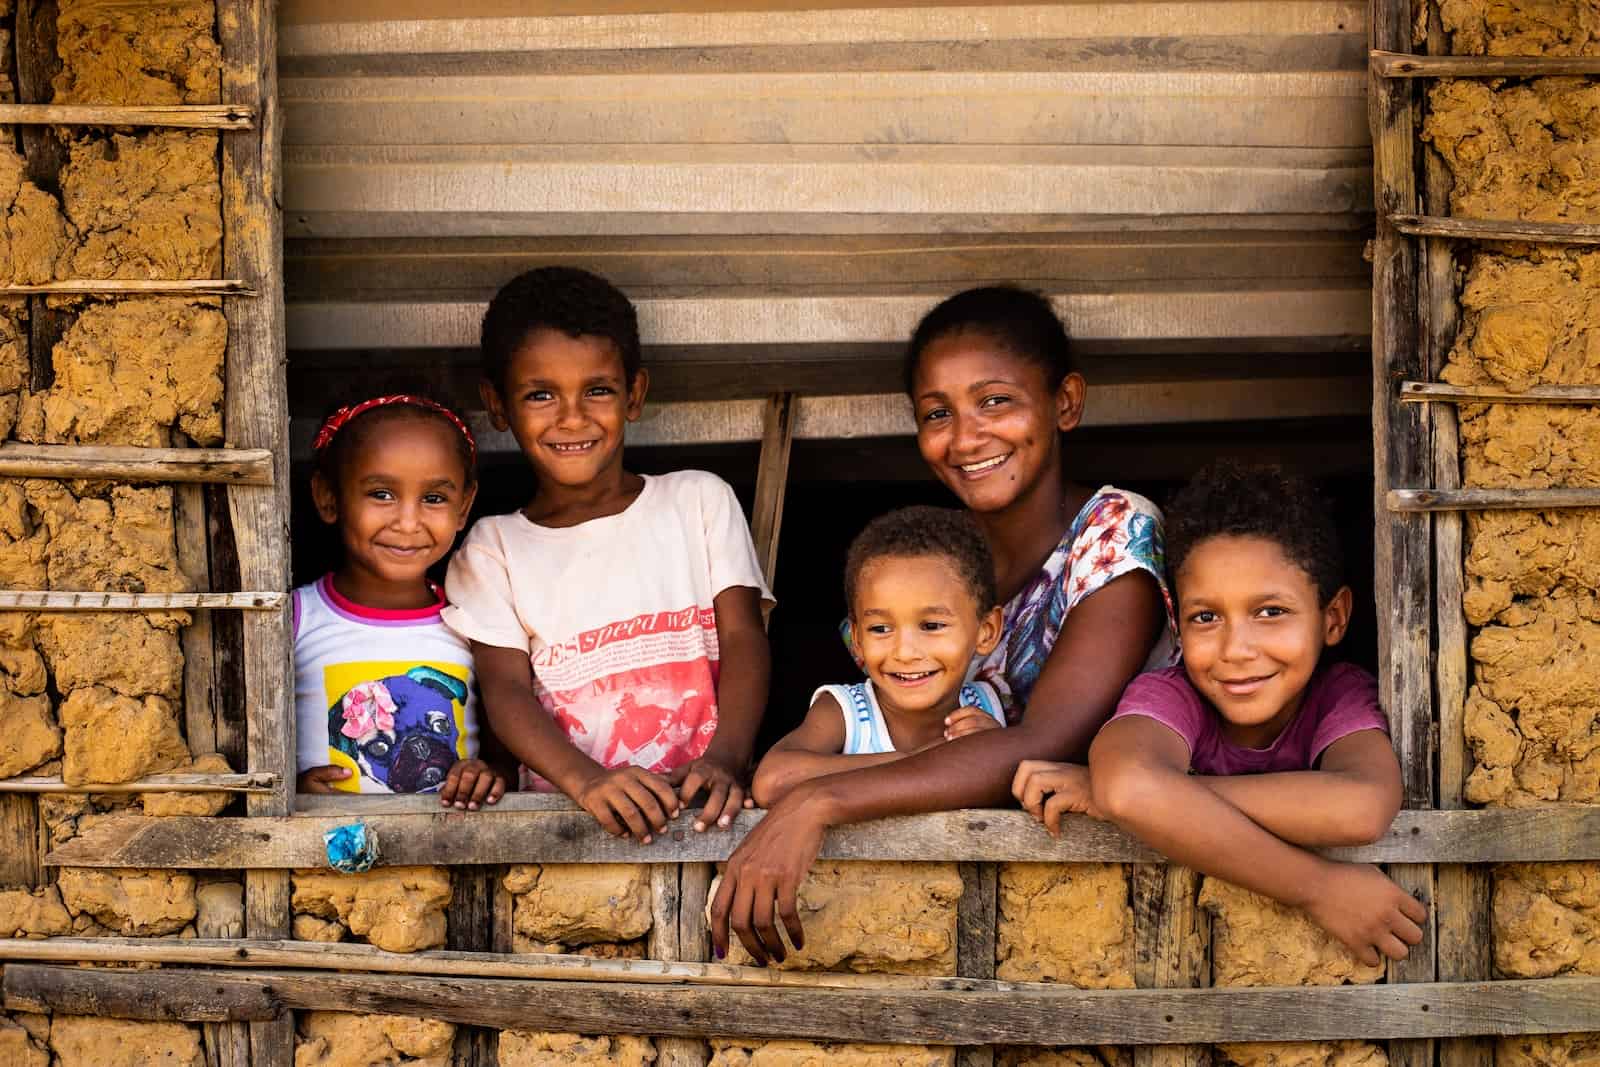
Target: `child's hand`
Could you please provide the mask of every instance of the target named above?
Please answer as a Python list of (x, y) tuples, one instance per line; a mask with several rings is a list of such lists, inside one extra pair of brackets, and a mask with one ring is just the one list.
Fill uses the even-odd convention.
[(477, 810), (482, 804), (496, 804), (505, 791), (507, 783), (504, 776), (481, 759), (463, 759), (453, 765), (439, 791), (441, 806), (453, 806), (458, 809)]
[(949, 741), (986, 730), (1001, 728), (1001, 723), (980, 708), (969, 706), (964, 706), (957, 709), (945, 718), (944, 740)]
[(597, 819), (603, 829), (615, 836), (631, 836), (641, 844), (650, 844), (654, 834), (664, 830), (670, 819), (681, 812), (681, 804), (674, 789), (663, 777), (639, 767), (628, 766), (609, 770), (602, 770), (571, 795), (572, 799)]
[(1093, 805), (1089, 771), (1087, 766), (1028, 759), (1019, 765), (1012, 784), (1012, 792), (1023, 808), (1040, 821), (1052, 836), (1059, 837), (1061, 816), (1067, 813), (1085, 814), (1097, 819), (1104, 818)]
[(301, 793), (331, 795), (342, 791), (335, 788), (333, 783), (345, 780), (351, 776), (351, 772), (348, 768), (330, 765), (308, 768), (297, 777), (297, 791)]
[(1380, 964), (1382, 955), (1398, 960), (1408, 957), (1409, 946), (1419, 944), (1423, 935), (1419, 924), (1426, 920), (1428, 910), (1371, 864), (1329, 863), (1326, 876), (1320, 880), (1304, 910), (1312, 920), (1339, 940), (1359, 959), (1368, 966)]
[(741, 808), (750, 804), (744, 783), (736, 773), (719, 759), (708, 754), (680, 768), (667, 779), (679, 788), (678, 797), (681, 804), (688, 805), (702, 789), (708, 793), (707, 800), (694, 824), (694, 830), (703, 832), (713, 825), (723, 828), (730, 826)]

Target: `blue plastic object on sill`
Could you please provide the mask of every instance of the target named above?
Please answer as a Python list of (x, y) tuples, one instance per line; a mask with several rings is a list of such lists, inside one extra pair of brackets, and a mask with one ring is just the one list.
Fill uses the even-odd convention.
[(361, 821), (336, 827), (323, 835), (328, 863), (333, 869), (345, 873), (362, 873), (368, 871), (379, 859), (378, 836)]

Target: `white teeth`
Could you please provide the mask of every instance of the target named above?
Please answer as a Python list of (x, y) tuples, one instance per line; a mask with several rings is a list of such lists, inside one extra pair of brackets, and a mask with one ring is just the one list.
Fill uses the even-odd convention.
[(585, 442), (577, 444), (553, 444), (549, 446), (554, 450), (558, 452), (577, 452), (586, 450), (592, 446), (593, 442)]
[(999, 465), (1009, 458), (1009, 454), (972, 464), (960, 466), (960, 469), (967, 473), (977, 473), (991, 469)]

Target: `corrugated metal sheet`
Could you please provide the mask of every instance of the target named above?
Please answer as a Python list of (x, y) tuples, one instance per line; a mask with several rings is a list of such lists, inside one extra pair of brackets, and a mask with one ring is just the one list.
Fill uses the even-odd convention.
[[(1365, 3), (1316, 0), (944, 5), (720, 12), (718, 3), (680, 3), (678, 12), (636, 12), (637, 3), (537, 7), (489, 0), (324, 6), (289, 2), (280, 27), (292, 393), (299, 414), (314, 414), (330, 382), (356, 365), (425, 369), (461, 402), (472, 400), (471, 350), (482, 305), (500, 281), (533, 264), (568, 261), (605, 272), (639, 300), (659, 392), (667, 399), (733, 399), (787, 387), (821, 394), (894, 390), (896, 350), (923, 309), (959, 287), (991, 280), (1019, 281), (1050, 293), (1083, 343), (1096, 379), (1123, 387), (1117, 422), (1361, 412), (1370, 303), (1361, 249), (1372, 207), (1363, 76)], [(1256, 403), (1240, 353), (1280, 381)], [(1281, 379), (1303, 376), (1311, 402), (1291, 402)], [(903, 432), (893, 405), (881, 406), (885, 432)]]

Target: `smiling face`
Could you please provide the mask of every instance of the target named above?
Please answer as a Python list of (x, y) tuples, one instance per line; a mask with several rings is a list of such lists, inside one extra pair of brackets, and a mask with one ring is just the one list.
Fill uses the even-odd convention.
[(482, 394), (495, 428), (511, 432), (543, 484), (579, 489), (620, 473), (625, 424), (639, 418), (647, 386), (647, 373), (640, 369), (629, 384), (620, 353), (612, 341), (590, 335), (570, 336), (558, 330), (541, 329), (531, 332), (509, 360), (503, 383), (483, 383)]
[(1067, 374), (1059, 387), (1051, 390), (1044, 367), (1007, 351), (984, 333), (968, 330), (939, 336), (923, 349), (911, 384), (919, 451), (931, 470), (970, 510), (981, 513), (1001, 511), (1044, 485), (1053, 490), (1061, 484), (1060, 434), (1076, 426), (1082, 414), (1084, 382), (1078, 374)]
[(1348, 587), (1342, 588), (1323, 606), (1314, 582), (1304, 569), (1290, 560), (1279, 545), (1264, 537), (1224, 535), (1202, 541), (1190, 550), (1176, 576), (1184, 663), (1189, 680), (1221, 714), (1223, 735), (1236, 744), (1252, 748), (1268, 748), (1293, 718), (1324, 647), (1341, 641), (1349, 621), (1352, 597)]
[(857, 580), (851, 630), (852, 643), (876, 689), (885, 712), (941, 716), (953, 710), (973, 654), (987, 654), (999, 639), (1001, 612), (998, 607), (980, 615), (976, 601), (955, 567), (941, 556), (906, 557), (881, 557), (864, 564)]
[(313, 497), (321, 519), (339, 527), (345, 561), (334, 577), (338, 591), (357, 603), (374, 608), (411, 608), (433, 602), (424, 574), (450, 551), (456, 534), (464, 527), (476, 491), (462, 462), (457, 430), (441, 418), (396, 412), (363, 431), (360, 444), (343, 460), (334, 485), (320, 472), (312, 478)]

